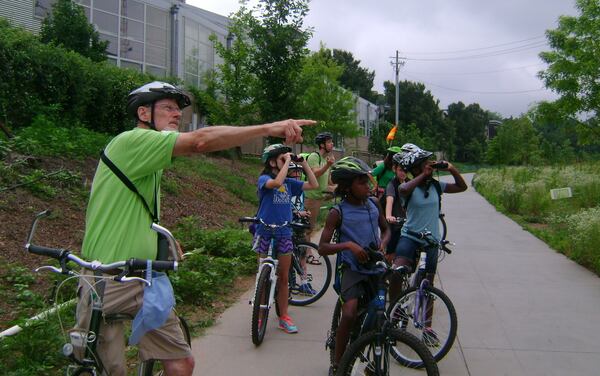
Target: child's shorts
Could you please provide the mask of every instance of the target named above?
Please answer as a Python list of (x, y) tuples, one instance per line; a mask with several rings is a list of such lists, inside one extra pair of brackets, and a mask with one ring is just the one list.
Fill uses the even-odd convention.
[(377, 277), (376, 275), (363, 274), (351, 270), (350, 267), (343, 266), (342, 268), (340, 297), (341, 297), (343, 303), (352, 299), (359, 299), (362, 297), (370, 297), (374, 292), (374, 286), (376, 285)]
[[(271, 242), (272, 237), (268, 235), (261, 235), (255, 234), (253, 241), (253, 245), (252, 249), (256, 252), (262, 257), (267, 255)], [(293, 243), (291, 237), (276, 237), (274, 243), (275, 250), (277, 255), (283, 255), (290, 254), (293, 250)]]

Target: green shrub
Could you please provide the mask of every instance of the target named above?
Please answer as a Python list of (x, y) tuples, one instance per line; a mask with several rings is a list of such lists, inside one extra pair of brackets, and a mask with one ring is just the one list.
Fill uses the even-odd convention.
[(37, 115), (48, 115), (64, 120), (64, 125), (81, 124), (90, 129), (111, 134), (115, 134), (132, 127), (132, 123), (125, 110), (126, 97), (131, 90), (154, 79), (151, 75), (143, 74), (127, 69), (121, 69), (106, 62), (96, 63), (74, 52), (62, 48), (41, 43), (36, 36), (20, 28), (12, 27), (6, 20), (0, 19), (0, 65), (2, 69), (2, 78), (0, 82), (0, 119), (10, 126), (20, 128), (28, 126)]
[(29, 155), (50, 156), (79, 157), (97, 157), (102, 149), (104, 148), (110, 139), (110, 136), (89, 130), (79, 125), (73, 125), (70, 127), (64, 127), (56, 121), (45, 115), (39, 115), (34, 118), (31, 126), (25, 128), (18, 132), (13, 142), (15, 150)]

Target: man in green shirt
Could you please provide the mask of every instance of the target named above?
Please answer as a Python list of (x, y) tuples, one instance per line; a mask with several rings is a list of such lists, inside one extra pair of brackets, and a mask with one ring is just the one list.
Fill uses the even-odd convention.
[[(179, 89), (167, 83), (155, 81), (132, 91), (128, 98), (127, 113), (137, 120), (137, 127), (116, 136), (105, 149), (105, 154), (135, 186), (150, 208), (155, 208), (155, 212), (150, 214), (140, 198), (125, 185), (103, 162), (99, 163), (93, 182), (86, 215), (86, 227), (82, 249), (83, 256), (87, 259), (106, 263), (133, 258), (156, 260), (157, 250), (157, 235), (151, 228), (152, 216), (159, 218), (160, 198), (160, 182), (163, 169), (170, 166), (173, 157), (226, 149), (239, 145), (253, 138), (270, 136), (285, 138), (286, 143), (302, 142), (302, 126), (315, 124), (310, 120), (289, 120), (254, 126), (235, 127), (231, 126), (213, 126), (186, 133), (178, 133), (183, 108), (191, 104), (189, 97)], [(139, 352), (141, 360), (160, 359), (167, 375), (192, 375), (194, 360), (173, 311), (170, 316), (162, 327), (148, 332), (140, 339)], [(104, 291), (103, 314), (128, 313), (135, 315), (140, 308), (143, 300), (143, 285), (136, 282), (123, 284), (108, 280)], [(122, 324), (103, 325), (98, 350), (102, 361), (109, 375), (125, 375), (124, 353), (125, 349)], [(77, 312), (78, 328), (87, 328), (90, 314), (89, 288), (81, 282)]]
[(310, 213), (310, 230), (305, 233), (309, 240), (310, 236), (316, 224), (317, 219), (319, 215), (320, 208), (324, 200), (331, 193), (327, 191), (329, 184), (329, 169), (335, 162), (335, 158), (332, 153), (333, 149), (333, 135), (329, 132), (321, 132), (315, 138), (315, 143), (318, 147), (318, 151), (309, 154), (307, 158), (308, 163), (317, 178), (319, 185), (317, 189), (306, 192), (306, 199), (305, 206)]

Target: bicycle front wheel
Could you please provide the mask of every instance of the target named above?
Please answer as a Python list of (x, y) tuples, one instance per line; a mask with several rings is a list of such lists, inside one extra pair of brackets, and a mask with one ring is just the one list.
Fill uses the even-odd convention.
[(262, 269), (257, 284), (253, 301), (251, 332), (254, 345), (258, 346), (262, 343), (265, 334), (269, 312), (269, 297), (271, 286), (270, 273), (271, 275), (271, 264), (265, 264)]
[[(160, 361), (155, 359), (151, 359), (144, 362), (141, 362), (139, 366), (137, 376), (162, 376), (165, 374)], [(179, 324), (182, 331), (185, 339), (188, 345), (191, 345), (191, 336), (188, 324), (181, 316), (178, 316)]]
[(296, 306), (303, 306), (311, 304), (321, 298), (326, 291), (331, 281), (332, 276), (331, 263), (327, 256), (320, 256), (318, 253), (318, 245), (308, 242), (297, 242), (294, 247), (293, 258), (290, 268), (289, 277), (289, 292), (290, 290), (289, 304)]
[[(457, 318), (456, 311), (451, 301), (443, 291), (429, 285), (422, 290), (423, 296), (418, 299), (419, 290), (414, 287), (408, 289), (394, 302), (389, 306), (388, 316), (396, 328), (406, 331), (421, 339), (430, 350), (436, 361), (440, 361), (450, 350), (456, 337), (457, 329)], [(412, 358), (410, 354), (406, 354), (399, 348), (392, 348), (392, 356), (401, 364), (412, 367), (420, 367), (419, 360)], [(418, 303), (422, 307), (414, 307)]]
[(344, 353), (338, 368), (337, 375), (402, 375), (407, 373), (406, 368), (393, 360), (390, 356), (391, 348), (396, 347), (401, 347), (405, 353), (410, 354), (411, 357), (420, 361), (428, 376), (439, 376), (439, 371), (437, 365), (433, 357), (425, 345), (417, 338), (411, 334), (401, 330), (391, 328), (384, 333), (374, 331), (366, 333), (350, 344)]

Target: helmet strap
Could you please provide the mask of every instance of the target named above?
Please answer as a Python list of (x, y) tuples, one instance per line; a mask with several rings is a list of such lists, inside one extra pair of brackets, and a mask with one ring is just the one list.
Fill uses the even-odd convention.
[(138, 118), (138, 120), (151, 129), (157, 131), (154, 121), (154, 114), (155, 106), (155, 102), (152, 102), (151, 107), (151, 117), (150, 121), (144, 121)]

